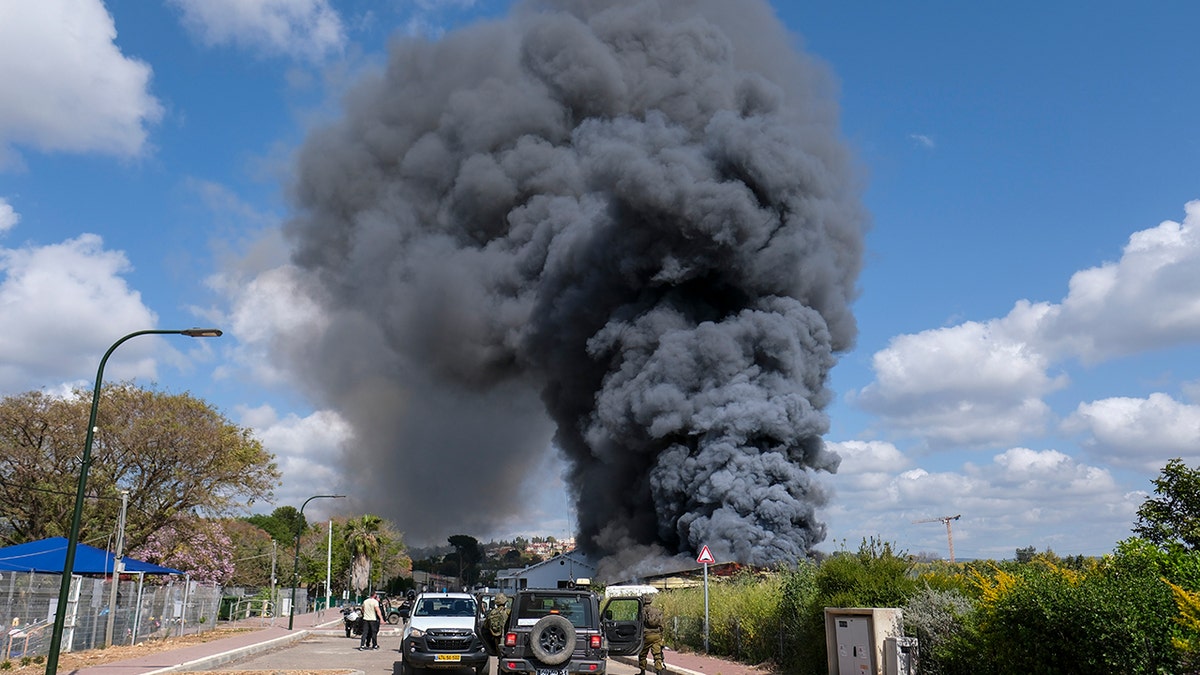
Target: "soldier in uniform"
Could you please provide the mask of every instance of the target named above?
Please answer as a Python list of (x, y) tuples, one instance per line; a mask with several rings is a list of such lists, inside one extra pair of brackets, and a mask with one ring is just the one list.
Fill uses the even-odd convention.
[(495, 596), (493, 608), (488, 612), (486, 620), (486, 628), (494, 649), (498, 652), (503, 643), (503, 635), (509, 618), (508, 598), (502, 591)]
[(664, 622), (663, 611), (658, 607), (653, 605), (654, 594), (648, 594), (643, 597), (642, 621), (643, 633), (643, 641), (641, 650), (639, 654), (639, 675), (645, 675), (648, 653), (653, 655), (655, 670), (656, 675), (665, 675), (665, 666), (663, 656), (663, 635), (662, 631)]

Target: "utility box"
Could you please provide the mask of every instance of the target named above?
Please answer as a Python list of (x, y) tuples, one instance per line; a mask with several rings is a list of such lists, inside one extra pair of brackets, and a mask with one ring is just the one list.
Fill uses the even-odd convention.
[(885, 641), (889, 638), (903, 638), (902, 614), (899, 608), (824, 608), (829, 675), (892, 675), (891, 671), (885, 671)]
[(884, 675), (915, 675), (919, 672), (918, 655), (918, 642), (916, 637), (889, 637), (885, 639), (884, 656)]

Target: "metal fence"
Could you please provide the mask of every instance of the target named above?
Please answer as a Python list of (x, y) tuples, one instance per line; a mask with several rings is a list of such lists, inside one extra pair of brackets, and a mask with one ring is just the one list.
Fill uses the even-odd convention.
[[(74, 576), (69, 596), (61, 648), (63, 652), (78, 651), (105, 646), (110, 629), (112, 644), (127, 645), (151, 639), (210, 630), (216, 627), (221, 595), (221, 587), (194, 582), (178, 576), (150, 577), (139, 574), (126, 576), (118, 584), (115, 607), (110, 608), (112, 579), (104, 577)], [(26, 572), (4, 572), (0, 577), (0, 618), (8, 630), (4, 637), (0, 662), (46, 655), (49, 647), (62, 575)]]

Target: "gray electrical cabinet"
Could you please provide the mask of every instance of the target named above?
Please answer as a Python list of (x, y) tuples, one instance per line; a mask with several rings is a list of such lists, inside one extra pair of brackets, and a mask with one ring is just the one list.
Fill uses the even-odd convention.
[(910, 675), (908, 671), (895, 671), (885, 670), (885, 666), (889, 661), (885, 652), (885, 639), (903, 637), (901, 610), (896, 608), (825, 608), (825, 620), (829, 675)]
[(918, 667), (918, 642), (916, 637), (889, 637), (885, 639), (884, 656), (884, 675), (915, 675), (919, 672)]
[(835, 639), (837, 647), (838, 675), (857, 675), (875, 672), (871, 646), (870, 623), (868, 618), (862, 617), (840, 616), (835, 619)]

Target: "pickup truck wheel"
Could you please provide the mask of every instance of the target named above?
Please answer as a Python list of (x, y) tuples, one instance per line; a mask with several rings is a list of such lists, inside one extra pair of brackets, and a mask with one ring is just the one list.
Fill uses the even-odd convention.
[(400, 675), (416, 675), (417, 668), (415, 668), (402, 658), (401, 660)]
[(574, 625), (566, 618), (560, 615), (548, 615), (539, 620), (533, 627), (529, 637), (531, 651), (538, 660), (548, 665), (558, 665), (567, 662), (575, 648), (576, 634)]
[(485, 661), (475, 668), (476, 675), (485, 675), (489, 672), (490, 659)]

